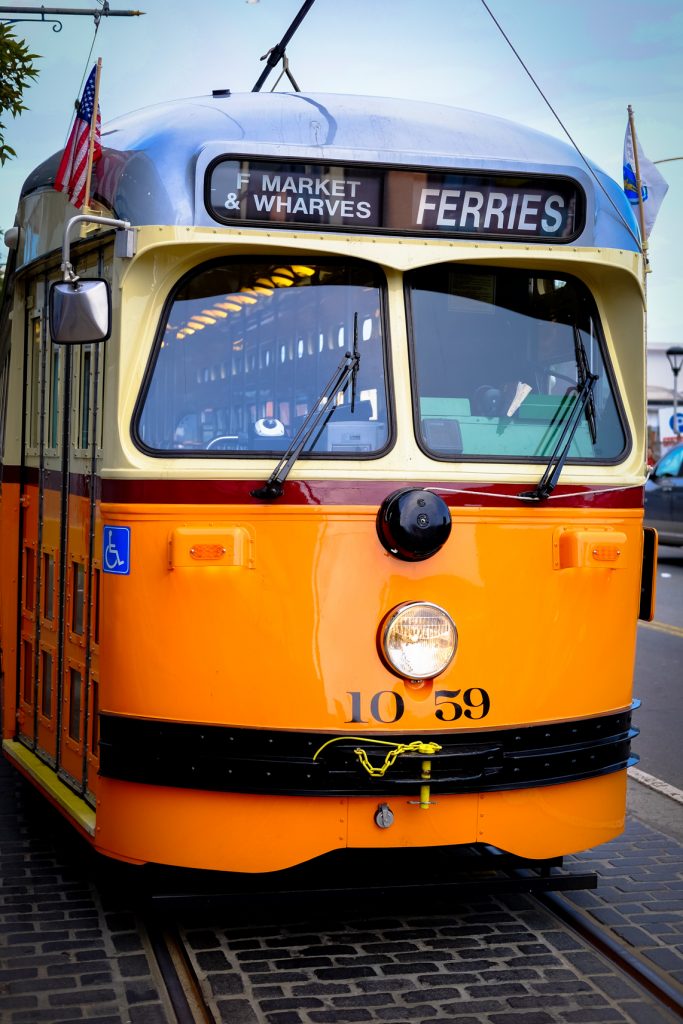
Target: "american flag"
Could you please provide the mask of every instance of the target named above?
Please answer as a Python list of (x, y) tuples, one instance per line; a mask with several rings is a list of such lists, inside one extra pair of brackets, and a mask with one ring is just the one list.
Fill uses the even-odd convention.
[[(70, 202), (77, 208), (81, 208), (85, 201), (90, 131), (93, 114), (97, 66), (94, 66), (87, 80), (72, 129), (61, 159), (55, 180), (55, 189), (66, 193)], [(93, 163), (101, 157), (101, 117), (98, 103), (94, 140)]]

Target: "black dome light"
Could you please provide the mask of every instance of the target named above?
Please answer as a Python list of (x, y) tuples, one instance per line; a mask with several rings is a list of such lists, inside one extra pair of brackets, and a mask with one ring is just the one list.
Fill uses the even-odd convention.
[(442, 498), (426, 489), (408, 488), (391, 493), (381, 504), (377, 517), (377, 530), (380, 541), (389, 553), (404, 561), (418, 561), (426, 559), (437, 553), (449, 537), (452, 523), (448, 506)]

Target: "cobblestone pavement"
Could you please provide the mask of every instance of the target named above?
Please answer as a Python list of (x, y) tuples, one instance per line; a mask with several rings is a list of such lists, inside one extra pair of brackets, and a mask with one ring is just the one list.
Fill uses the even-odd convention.
[[(303, 908), (284, 919), (261, 908), (259, 923), (236, 919), (228, 910), (215, 909), (197, 917), (179, 911), (173, 923), (183, 937), (215, 1021), (227, 1024), (350, 1024), (354, 1022), (494, 1024), (670, 1024), (676, 1019), (534, 899), (525, 895), (484, 896), (405, 914), (393, 899), (360, 913), (324, 914)], [(18, 783), (4, 762), (0, 767), (0, 1017), (1, 1024), (84, 1024), (176, 1024), (140, 918), (124, 889), (103, 895), (80, 845), (53, 841), (54, 819)], [(676, 983), (683, 980), (683, 846), (635, 819), (622, 839), (574, 859), (584, 867), (597, 868), (603, 879), (597, 893), (583, 891), (565, 896)]]

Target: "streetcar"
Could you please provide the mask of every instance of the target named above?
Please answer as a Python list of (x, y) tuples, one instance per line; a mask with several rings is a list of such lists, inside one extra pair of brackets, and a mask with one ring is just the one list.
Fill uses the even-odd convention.
[(638, 229), (621, 187), (562, 141), (497, 117), (407, 100), (297, 93), (237, 94), (221, 91), (138, 111), (105, 126), (89, 211), (79, 214), (53, 186), (59, 153), (31, 173), (20, 196), (0, 318), (2, 752), (99, 852), (117, 860), (255, 874), (279, 871), (338, 850), (490, 847), (535, 862), (596, 846), (622, 832), (634, 725), (632, 683), (638, 618), (652, 618), (656, 535), (643, 527), (646, 436), (643, 261)]

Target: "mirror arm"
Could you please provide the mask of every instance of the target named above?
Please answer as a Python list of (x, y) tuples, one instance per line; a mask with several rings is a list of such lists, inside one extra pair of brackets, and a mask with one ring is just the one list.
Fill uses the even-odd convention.
[(70, 238), (72, 230), (76, 225), (84, 222), (101, 224), (110, 227), (122, 230), (128, 230), (131, 226), (129, 221), (87, 214), (73, 216), (68, 220), (65, 226), (63, 241), (61, 269), (63, 273), (63, 281), (74, 284), (79, 280), (70, 261)]

